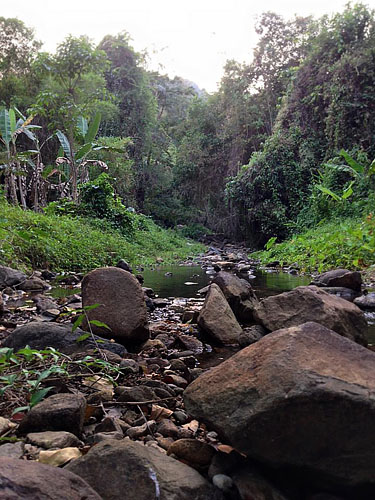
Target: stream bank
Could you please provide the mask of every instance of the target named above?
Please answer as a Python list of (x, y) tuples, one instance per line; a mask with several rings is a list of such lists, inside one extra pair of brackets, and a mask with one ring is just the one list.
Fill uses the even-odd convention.
[[(255, 271), (256, 263), (249, 260), (243, 250), (229, 246), (223, 250), (213, 249), (197, 263), (190, 261), (172, 270), (160, 268), (154, 274), (167, 283), (181, 271), (183, 278), (182, 289), (194, 295), (179, 297), (155, 285), (151, 291), (148, 273), (144, 272), (145, 290), (149, 297), (149, 321), (150, 339), (136, 349), (128, 347), (129, 352), (121, 351), (121, 345), (111, 341), (98, 346), (107, 359), (117, 370), (112, 382), (103, 375), (104, 368), (93, 367), (90, 376), (79, 371), (77, 361), (81, 362), (89, 355), (99, 356), (95, 346), (76, 341), (84, 333), (78, 329), (75, 338), (71, 338), (64, 329), (64, 337), (69, 343), (71, 363), (66, 360), (66, 372), (56, 380), (47, 380), (53, 388), (45, 401), (39, 404), (39, 417), (35, 420), (36, 409), (11, 417), (8, 407), (14, 408), (11, 391), (5, 391), (6, 404), (1, 404), (0, 409), (7, 421), (6, 437), (15, 436), (19, 441), (0, 446), (0, 450), (17, 457), (62, 466), (70, 462), (68, 468), (85, 479), (105, 499), (108, 486), (92, 473), (98, 465), (106, 479), (115, 461), (140, 467), (139, 474), (144, 474), (141, 464), (146, 463), (156, 471), (159, 487), (169, 489), (172, 475), (187, 476), (194, 486), (191, 491), (183, 480), (176, 486), (178, 498), (247, 498), (248, 491), (255, 491), (258, 498), (262, 498), (261, 493), (265, 488), (270, 498), (309, 499), (322, 492), (333, 491), (345, 498), (358, 498), (358, 488), (352, 485), (345, 493), (337, 482), (314, 482), (308, 474), (297, 480), (295, 472), (279, 474), (267, 468), (262, 460), (244, 459), (240, 446), (236, 446), (241, 453), (233, 449), (233, 438), (218, 430), (213, 417), (193, 417), (195, 409), (186, 410), (183, 392), (211, 367), (221, 365), (243, 346), (221, 346), (196, 326), (197, 313), (202, 307), (206, 289), (197, 297), (193, 287), (199, 287), (216, 274), (215, 269), (242, 269), (241, 274), (248, 283), (259, 283), (253, 288), (261, 292), (261, 279), (274, 285), (264, 296), (276, 295), (283, 290), (277, 287), (299, 283), (300, 278), (310, 282), (310, 277), (299, 277), (294, 268), (284, 275), (274, 267)], [(27, 302), (2, 316), (2, 337), (20, 337), (18, 324), (24, 323), (21, 339), (37, 340), (28, 325), (44, 323), (44, 333), (49, 332), (49, 340), (60, 338), (60, 328), (68, 328), (76, 311), (82, 308), (80, 289), (80, 276), (68, 276), (60, 289), (64, 291), (58, 299), (43, 293), (27, 297)], [(60, 418), (53, 420), (53, 405), (57, 405), (70, 415), (78, 410), (79, 417), (63, 429)], [(57, 436), (46, 436), (47, 432), (68, 433), (76, 437), (76, 441), (56, 441)], [(110, 479), (115, 484), (119, 494), (127, 480), (115, 477)], [(253, 346), (263, 346), (275, 334), (268, 334)], [(145, 493), (134, 489), (131, 498), (144, 499)], [(166, 465), (162, 472), (156, 467), (161, 455)], [(174, 466), (182, 462), (190, 466), (174, 471)], [(284, 285), (276, 284), (277, 276), (281, 277)], [(223, 384), (222, 401), (227, 397)], [(135, 465), (129, 456), (138, 456)], [(192, 475), (192, 470), (199, 470), (199, 476)], [(56, 295), (56, 289), (51, 289), (52, 295)], [(235, 382), (235, 375), (228, 377)], [(144, 479), (147, 487), (150, 479)]]

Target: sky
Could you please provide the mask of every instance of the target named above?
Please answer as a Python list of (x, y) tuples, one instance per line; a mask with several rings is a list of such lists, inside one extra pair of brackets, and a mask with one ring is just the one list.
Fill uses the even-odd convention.
[[(48, 0), (18, 0), (12, 2), (1, 0), (0, 15), (4, 17), (16, 17), (24, 21), (26, 25), (35, 29), (36, 37), (44, 43), (43, 50), (53, 52), (58, 44), (69, 34), (76, 36), (86, 34), (97, 44), (107, 34), (115, 35), (124, 30), (130, 34), (134, 48), (139, 51), (146, 49), (149, 55), (149, 68), (168, 74), (172, 77), (176, 75), (192, 81), (209, 92), (215, 91), (223, 73), (223, 67), (227, 59), (234, 59), (240, 62), (250, 62), (257, 38), (254, 28), (257, 16), (266, 11), (272, 11), (282, 15), (286, 18), (292, 18), (294, 14), (319, 16), (342, 11), (348, 0), (307, 0), (303, 2), (295, 0), (263, 0), (256, 2), (249, 0), (66, 0), (62, 1)], [(370, 0), (363, 2), (375, 9), (375, 0)]]

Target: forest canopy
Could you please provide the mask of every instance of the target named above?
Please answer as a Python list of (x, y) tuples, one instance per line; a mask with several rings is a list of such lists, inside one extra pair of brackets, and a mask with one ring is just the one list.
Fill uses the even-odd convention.
[(9, 202), (39, 211), (52, 202), (63, 212), (86, 213), (96, 208), (86, 193), (100, 192), (109, 217), (130, 207), (152, 217), (160, 224), (171, 227), (182, 224), (193, 237), (210, 230), (259, 247), (272, 238), (282, 239), (297, 231), (336, 216), (367, 215), (374, 198), (375, 119), (375, 12), (362, 4), (348, 5), (344, 11), (331, 16), (284, 18), (274, 12), (265, 12), (257, 21), (258, 42), (248, 62), (228, 61), (217, 91), (209, 95), (192, 82), (147, 70), (147, 54), (134, 51), (129, 33), (109, 34), (96, 46), (85, 36), (65, 38), (53, 54), (43, 52), (31, 29), (18, 19), (0, 18), (0, 130), (2, 143), (0, 181)]

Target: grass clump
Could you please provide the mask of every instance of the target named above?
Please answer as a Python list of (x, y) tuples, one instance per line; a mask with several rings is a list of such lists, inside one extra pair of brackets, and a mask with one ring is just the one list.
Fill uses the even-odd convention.
[(116, 229), (110, 221), (82, 217), (60, 216), (52, 213), (42, 214), (26, 211), (8, 204), (3, 199), (0, 203), (0, 264), (22, 269), (42, 269), (47, 268), (54, 271), (65, 271), (86, 272), (96, 267), (115, 265), (121, 257), (133, 265), (151, 266), (159, 256), (167, 263), (186, 258), (204, 250), (203, 245), (187, 240), (172, 230), (167, 230), (159, 227), (151, 219), (133, 214), (132, 230), (126, 236), (123, 229)]
[(304, 271), (309, 272), (316, 271), (320, 272), (334, 268), (341, 267), (352, 269), (363, 269), (375, 264), (375, 215), (371, 213), (362, 219), (354, 218), (339, 219), (321, 223), (317, 226), (293, 237), (279, 244), (272, 241), (266, 245), (266, 250), (253, 253), (252, 257), (260, 259), (262, 263), (277, 260), (285, 264), (296, 264)]

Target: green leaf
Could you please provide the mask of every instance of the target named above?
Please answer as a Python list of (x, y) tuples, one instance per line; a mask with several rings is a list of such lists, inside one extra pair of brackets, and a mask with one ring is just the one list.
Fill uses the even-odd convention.
[(106, 324), (100, 321), (96, 320), (90, 320), (89, 323), (95, 326), (102, 327), (103, 327), (111, 331), (111, 328)]
[(12, 416), (16, 414), (17, 413), (18, 413), (30, 410), (30, 406), (28, 405), (26, 406), (18, 407), (13, 410), (12, 415)]
[(25, 115), (22, 114), (17, 107), (14, 107), (15, 112), (16, 112), (23, 121), (27, 120), (26, 119)]
[(72, 332), (74, 332), (82, 323), (85, 317), (84, 313), (83, 315), (82, 313), (75, 321), (72, 328)]
[(95, 304), (87, 306), (86, 305), (83, 309), (86, 311), (92, 310), (97, 308), (102, 304), (96, 303)]
[(11, 134), (13, 135), (15, 132), (17, 127), (16, 124), (16, 117), (14, 109), (10, 109), (9, 112), (10, 124)]
[(65, 154), (69, 159), (71, 156), (71, 150), (69, 142), (64, 133), (59, 130), (57, 130), (56, 133), (57, 136)]
[[(21, 127), (21, 132), (25, 134), (28, 138), (34, 142), (36, 142), (36, 137), (29, 129), (25, 127)], [(37, 150), (36, 153), (38, 152)]]
[(91, 143), (88, 143), (83, 146), (77, 151), (75, 156), (77, 161), (78, 160), (79, 160), (92, 149), (92, 147)]
[(86, 135), (85, 136), (85, 143), (92, 143), (96, 136), (98, 132), (101, 120), (101, 113), (97, 112), (94, 118), (91, 122)]
[(8, 149), (12, 134), (11, 133), (11, 126), (9, 113), (7, 109), (3, 108), (0, 111), (0, 132), (3, 140), (7, 147)]
[(319, 190), (325, 194), (329, 195), (331, 197), (336, 201), (340, 201), (341, 198), (335, 193), (329, 189), (319, 184), (316, 185), (316, 186)]
[(83, 334), (76, 339), (76, 342), (81, 342), (85, 340), (91, 336), (91, 334), (90, 333), (86, 333), (84, 334)]
[(86, 119), (82, 116), (79, 116), (77, 120), (77, 126), (83, 138), (86, 136), (88, 129), (88, 123)]
[(358, 173), (363, 174), (365, 169), (365, 167), (357, 162), (356, 160), (349, 155), (346, 151), (342, 149), (339, 153), (346, 161), (350, 167)]
[(31, 408), (40, 402), (53, 387), (45, 387), (47, 388), (43, 388), (36, 391), (31, 395), (30, 402), (30, 408)]
[(375, 158), (371, 163), (368, 169), (368, 174), (366, 175), (370, 176), (375, 174)]

